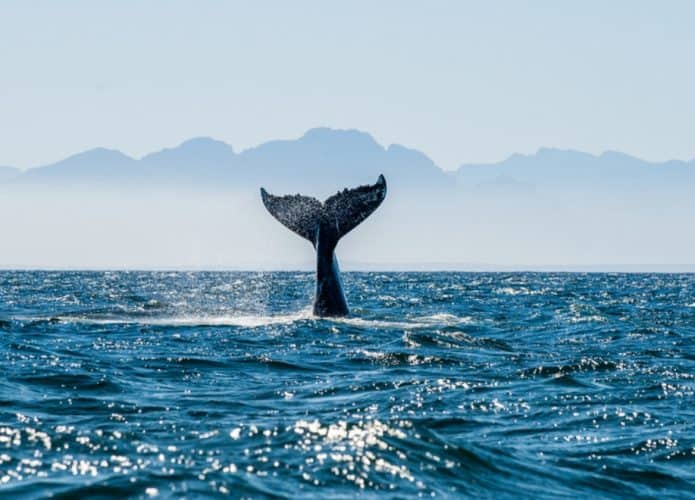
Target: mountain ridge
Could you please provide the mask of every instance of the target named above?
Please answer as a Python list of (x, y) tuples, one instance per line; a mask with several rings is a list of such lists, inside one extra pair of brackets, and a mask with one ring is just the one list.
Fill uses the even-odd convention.
[(321, 188), (370, 182), (376, 175), (383, 173), (398, 187), (409, 189), (440, 189), (452, 186), (541, 186), (567, 183), (613, 185), (625, 181), (633, 184), (665, 183), (673, 178), (679, 182), (695, 182), (695, 161), (671, 160), (663, 162), (650, 162), (619, 151), (604, 151), (598, 155), (570, 149), (542, 147), (532, 154), (513, 154), (501, 161), (489, 163), (463, 163), (454, 171), (445, 171), (423, 152), (397, 143), (384, 146), (377, 142), (371, 134), (357, 129), (335, 129), (316, 126), (295, 139), (272, 140), (238, 152), (229, 143), (209, 137), (194, 137), (174, 146), (151, 152), (137, 159), (127, 155), (118, 150), (99, 147), (80, 152), (53, 163), (22, 170), (9, 167), (0, 167), (0, 184), (10, 186), (98, 184), (107, 185), (131, 184), (144, 186), (159, 185), (203, 186), (224, 189), (262, 183), (273, 189), (300, 189), (308, 177)]

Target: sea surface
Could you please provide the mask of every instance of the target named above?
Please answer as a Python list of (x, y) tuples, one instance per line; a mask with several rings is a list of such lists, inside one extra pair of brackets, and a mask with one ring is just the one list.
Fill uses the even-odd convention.
[(344, 319), (318, 319), (310, 315), (314, 281), (312, 273), (159, 272), (1, 272), (0, 281), (0, 497), (197, 497), (229, 495), (236, 498), (463, 497), (511, 498), (610, 497), (695, 498), (695, 274), (406, 273), (344, 273), (343, 278), (352, 315)]

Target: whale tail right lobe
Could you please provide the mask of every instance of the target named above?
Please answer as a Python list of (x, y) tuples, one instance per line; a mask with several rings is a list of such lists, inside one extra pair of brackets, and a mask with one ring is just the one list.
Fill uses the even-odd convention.
[(263, 202), (268, 211), (282, 224), (317, 247), (320, 232), (322, 239), (329, 235), (333, 246), (346, 234), (357, 226), (376, 210), (385, 198), (387, 189), (384, 176), (380, 175), (376, 183), (343, 190), (328, 198), (322, 203), (315, 198), (299, 195), (274, 196), (261, 187), (261, 194)]

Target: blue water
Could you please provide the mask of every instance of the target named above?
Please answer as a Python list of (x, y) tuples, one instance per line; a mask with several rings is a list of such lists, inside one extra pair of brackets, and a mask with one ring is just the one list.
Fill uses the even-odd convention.
[(469, 496), (499, 497), (622, 496), (694, 497), (695, 485), (695, 275), (416, 273), (346, 273), (343, 278), (353, 313), (348, 319), (322, 320), (310, 316), (314, 277), (309, 273), (2, 272), (0, 282), (0, 496), (194, 497), (227, 494), (234, 497)]

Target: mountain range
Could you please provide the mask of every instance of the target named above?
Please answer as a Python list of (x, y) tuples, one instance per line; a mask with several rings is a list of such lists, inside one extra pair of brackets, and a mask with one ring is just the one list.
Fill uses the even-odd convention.
[(206, 137), (191, 139), (173, 148), (169, 148), (135, 159), (115, 150), (97, 148), (79, 153), (52, 164), (21, 171), (10, 167), (0, 167), (0, 182), (6, 189), (42, 186), (123, 186), (147, 188), (173, 186), (235, 191), (255, 188), (262, 184), (273, 190), (303, 191), (309, 183), (313, 189), (329, 192), (334, 189), (373, 181), (382, 172), (394, 189), (434, 191), (456, 187), (487, 193), (498, 191), (515, 193), (534, 192), (540, 189), (600, 190), (649, 189), (690, 189), (695, 186), (695, 160), (652, 163), (621, 153), (609, 151), (597, 156), (577, 151), (543, 148), (533, 155), (515, 154), (501, 162), (488, 164), (464, 164), (454, 172), (442, 170), (422, 152), (399, 145), (381, 146), (367, 133), (355, 130), (338, 130), (315, 127), (296, 140), (275, 140), (238, 153), (229, 144)]
[(313, 188), (335, 189), (341, 187), (374, 181), (381, 172), (400, 187), (446, 187), (452, 179), (422, 153), (397, 145), (382, 147), (369, 134), (353, 130), (335, 130), (319, 128), (310, 130), (299, 139), (271, 141), (239, 153), (226, 143), (206, 137), (191, 139), (179, 145), (135, 159), (115, 150), (98, 148), (83, 152), (49, 165), (31, 168), (16, 176), (17, 171), (8, 169), (0, 178), (0, 182), (18, 187), (43, 186), (82, 186), (87, 185), (109, 187), (124, 185), (147, 188), (173, 186), (235, 191), (264, 184), (273, 189), (298, 191), (306, 188), (308, 178)]

